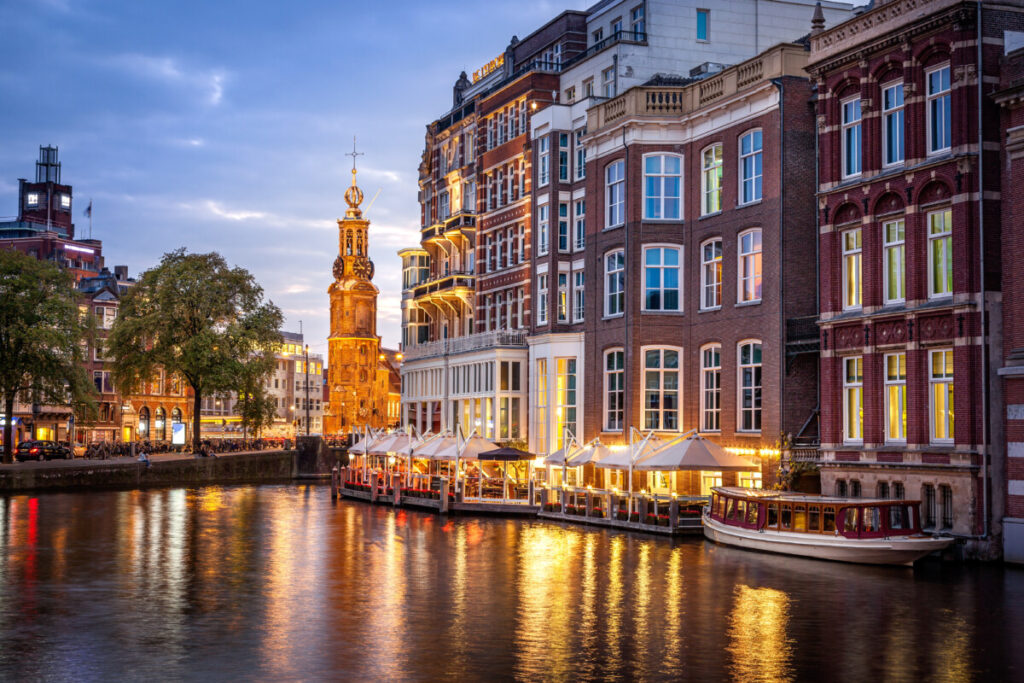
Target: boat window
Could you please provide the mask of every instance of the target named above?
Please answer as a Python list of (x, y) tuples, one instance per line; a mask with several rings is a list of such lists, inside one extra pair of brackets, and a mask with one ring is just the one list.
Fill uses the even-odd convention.
[(759, 505), (753, 501), (748, 501), (747, 507), (746, 524), (756, 526), (758, 521)]
[(767, 527), (772, 528), (777, 528), (778, 522), (778, 503), (769, 503), (767, 506)]
[(820, 506), (813, 505), (808, 507), (808, 531), (815, 532), (820, 531)]
[(889, 528), (893, 530), (900, 530), (909, 529), (911, 526), (909, 515), (909, 507), (902, 505), (893, 505), (888, 507), (889, 517)]
[(794, 506), (794, 517), (793, 519), (795, 531), (805, 532), (807, 529), (807, 514), (805, 506)]
[(823, 514), (823, 531), (829, 533), (835, 532), (836, 528), (836, 512), (834, 507), (825, 507)]
[(783, 504), (781, 507), (781, 528), (787, 530), (792, 529), (792, 510), (790, 506)]
[(725, 519), (726, 517), (726, 508), (728, 501), (728, 499), (722, 496), (719, 496), (718, 503), (718, 507), (717, 511), (720, 518)]
[(736, 500), (735, 502), (734, 513), (731, 517), (735, 520), (741, 522), (745, 519), (745, 515), (746, 501), (742, 500)]
[(713, 493), (711, 497), (711, 506), (712, 514), (717, 514), (718, 511), (719, 501), (718, 495)]
[(857, 533), (857, 508), (846, 508), (840, 512), (845, 513), (844, 518), (844, 524), (843, 531), (846, 533)]
[(881, 530), (880, 521), (880, 512), (878, 507), (866, 507), (862, 509), (862, 524), (864, 532), (877, 532)]

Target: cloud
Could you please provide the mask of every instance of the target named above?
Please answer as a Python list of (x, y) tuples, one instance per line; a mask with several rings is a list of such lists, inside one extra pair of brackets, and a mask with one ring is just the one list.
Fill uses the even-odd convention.
[(107, 65), (133, 75), (137, 77), (170, 85), (190, 88), (201, 93), (205, 102), (213, 106), (221, 104), (224, 94), (224, 89), (228, 76), (223, 69), (200, 69), (190, 70), (182, 65), (174, 58), (163, 56), (154, 56), (137, 53), (126, 53), (102, 59)]
[(397, 171), (382, 169), (377, 169), (369, 167), (365, 167), (363, 168), (358, 168), (358, 174), (364, 176), (371, 178), (381, 178), (393, 183), (401, 183), (403, 174)]
[[(212, 200), (207, 200), (201, 205), (204, 209), (214, 216), (234, 221), (238, 221), (250, 219), (261, 219), (267, 216), (265, 212), (251, 211), (234, 211), (226, 209), (219, 203)], [(184, 206), (191, 208), (188, 204)]]
[(292, 284), (284, 289), (284, 294), (298, 294), (307, 292), (311, 291), (311, 287), (309, 285), (299, 284)]

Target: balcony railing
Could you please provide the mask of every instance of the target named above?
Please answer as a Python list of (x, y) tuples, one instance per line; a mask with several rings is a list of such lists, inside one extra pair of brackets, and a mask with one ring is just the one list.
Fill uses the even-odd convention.
[(416, 298), (432, 294), (462, 287), (473, 288), (475, 283), (475, 274), (470, 271), (453, 271), (442, 275), (436, 275), (430, 279), (414, 288), (413, 295)]
[(473, 351), (502, 347), (525, 348), (527, 344), (526, 338), (527, 334), (526, 330), (510, 330), (508, 331), (494, 331), (475, 334), (406, 347), (403, 351), (403, 357), (404, 361), (458, 354)]

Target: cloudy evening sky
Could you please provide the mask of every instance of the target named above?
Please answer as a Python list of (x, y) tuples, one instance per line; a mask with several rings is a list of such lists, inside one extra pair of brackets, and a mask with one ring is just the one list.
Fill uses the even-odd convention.
[(451, 108), (451, 87), (461, 70), (471, 71), (501, 53), (514, 33), (522, 37), (564, 9), (588, 7), (589, 1), (491, 0), (469, 12), (467, 3), (418, 0), (386, 2), (248, 0), (13, 0), (0, 3), (0, 104), (0, 217), (17, 214), (17, 178), (33, 178), (39, 144), (59, 145), (64, 183), (73, 184), (76, 233), (83, 236), (89, 227), (81, 212), (93, 199), (93, 236), (103, 240), (106, 265), (127, 264), (133, 276), (156, 263), (164, 252), (183, 246), (192, 251), (219, 251), (232, 263), (249, 268), (286, 315), (286, 329), (298, 331), (300, 319), (313, 350), (325, 353), (328, 328), (327, 289), (337, 248), (336, 219), (344, 214), (343, 192), (350, 179), (352, 136), (359, 137), (360, 184), (368, 200), (381, 191), (371, 209), (371, 255), (377, 266), (375, 282), (380, 289), (379, 330), (385, 344), (396, 347), (400, 336), (400, 264), (395, 250), (418, 243), (417, 171), (426, 124)]

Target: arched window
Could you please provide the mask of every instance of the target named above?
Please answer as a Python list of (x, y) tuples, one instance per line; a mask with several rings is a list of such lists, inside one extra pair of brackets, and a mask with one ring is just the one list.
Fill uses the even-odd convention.
[(759, 128), (745, 133), (740, 139), (739, 162), (740, 200), (739, 205), (760, 201), (762, 197), (762, 133)]
[(721, 186), (723, 167), (723, 147), (721, 143), (717, 143), (702, 151), (702, 189), (701, 216), (721, 212)]
[(604, 313), (606, 317), (622, 315), (624, 311), (625, 267), (625, 261), (624, 250), (619, 249), (605, 254), (605, 309)]
[(166, 439), (166, 413), (163, 407), (158, 407), (155, 412), (154, 426), (153, 433), (153, 439), (162, 441)]
[(150, 435), (150, 410), (145, 406), (140, 409), (138, 417), (138, 435), (140, 439), (148, 439)]
[(749, 432), (759, 432), (761, 428), (762, 360), (762, 346), (760, 340), (749, 340), (741, 342), (738, 346), (738, 387), (739, 417), (738, 431)]
[(756, 302), (762, 299), (762, 237), (760, 229), (753, 229), (741, 233), (738, 238), (738, 257), (739, 261), (738, 274), (739, 283), (738, 290), (738, 299), (740, 303)]

